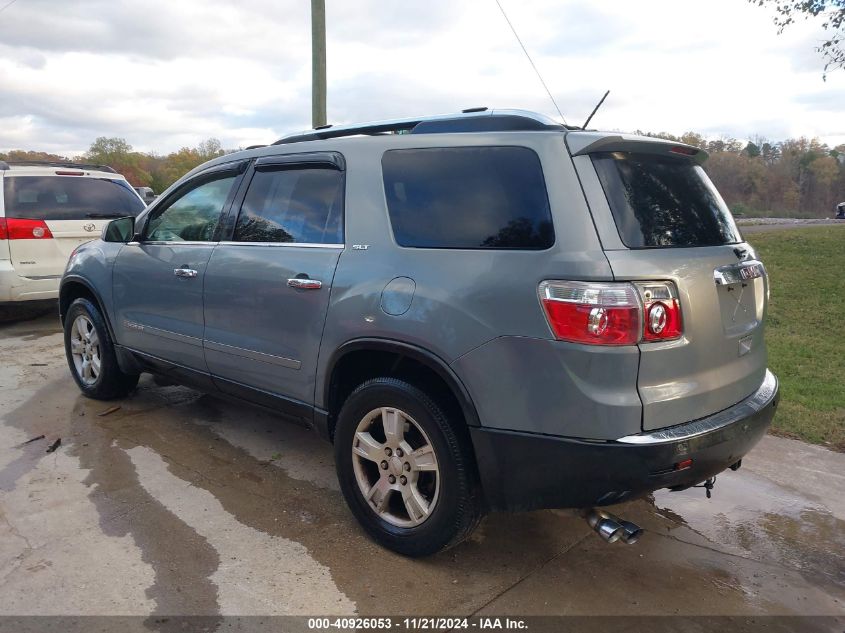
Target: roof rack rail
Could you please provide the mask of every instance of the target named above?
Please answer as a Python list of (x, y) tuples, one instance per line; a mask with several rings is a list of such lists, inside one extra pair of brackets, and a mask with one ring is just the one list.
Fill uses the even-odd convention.
[(556, 130), (575, 129), (561, 124), (543, 115), (523, 110), (491, 110), (479, 108), (471, 108), (461, 113), (379, 121), (358, 124), (338, 126), (325, 126), (312, 130), (285, 136), (272, 144), (276, 145), (361, 135), (401, 134), (446, 133), (503, 131)]
[(30, 166), (57, 167), (76, 168), (85, 170), (98, 171), (102, 171), (112, 173), (117, 173), (115, 169), (107, 165), (103, 165), (84, 163), (80, 163), (69, 161), (46, 161), (26, 160), (18, 161), (14, 160), (4, 161), (9, 166)]

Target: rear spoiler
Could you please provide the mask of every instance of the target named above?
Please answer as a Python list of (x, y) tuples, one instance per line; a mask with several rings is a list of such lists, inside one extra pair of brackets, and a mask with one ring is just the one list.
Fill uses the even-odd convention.
[(610, 135), (606, 133), (592, 132), (571, 132), (566, 135), (566, 142), (572, 156), (577, 156), (600, 152), (631, 152), (664, 155), (690, 159), (699, 164), (703, 163), (708, 157), (707, 152), (687, 144), (674, 142), (658, 138), (620, 134)]

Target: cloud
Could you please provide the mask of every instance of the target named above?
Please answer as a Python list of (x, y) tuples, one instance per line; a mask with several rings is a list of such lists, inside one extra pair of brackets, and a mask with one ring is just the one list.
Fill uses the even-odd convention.
[[(71, 153), (84, 151), (96, 136), (122, 136), (138, 149), (165, 153), (215, 135), (227, 148), (267, 142), (310, 126), (310, 4), (301, 0), (248, 0), (239, 4), (217, 0), (76, 0), (25, 0), (3, 11), (0, 31), (0, 150), (22, 148)], [(635, 3), (540, 0), (500, 0), (569, 122), (580, 124), (607, 88), (612, 92), (593, 124), (611, 129), (681, 132), (692, 130), (744, 138), (756, 133), (775, 139), (791, 135), (819, 136), (831, 143), (841, 141), (845, 73), (831, 74), (826, 83), (821, 80), (823, 62), (812, 49), (820, 36), (819, 23), (803, 22), (778, 35), (767, 11), (738, 0), (639, 0)], [(339, 123), (447, 112), (478, 105), (532, 109), (557, 118), (557, 113), (493, 0), (406, 2), (375, 0), (327, 0), (328, 120)]]

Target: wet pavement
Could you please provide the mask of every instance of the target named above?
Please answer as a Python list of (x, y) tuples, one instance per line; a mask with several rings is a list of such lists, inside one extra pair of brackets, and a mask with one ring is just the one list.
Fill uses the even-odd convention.
[[(0, 614), (261, 615), (286, 614), (433, 615), (511, 614), (698, 615), (845, 615), (845, 455), (785, 439), (766, 437), (738, 471), (720, 475), (710, 501), (701, 489), (657, 493), (653, 498), (619, 506), (613, 511), (642, 525), (648, 531), (637, 545), (605, 544), (577, 516), (565, 511), (490, 515), (467, 543), (425, 560), (408, 560), (380, 548), (365, 537), (344, 504), (335, 479), (331, 447), (306, 431), (270, 414), (181, 387), (159, 387), (145, 375), (132, 397), (111, 404), (82, 398), (68, 373), (57, 323), (52, 316), (0, 326)], [(59, 437), (62, 445), (52, 454), (45, 451)], [(830, 630), (843, 630), (845, 618)]]

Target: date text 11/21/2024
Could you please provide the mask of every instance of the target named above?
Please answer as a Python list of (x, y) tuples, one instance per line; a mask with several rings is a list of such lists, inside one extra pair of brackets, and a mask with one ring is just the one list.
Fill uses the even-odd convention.
[(348, 617), (334, 618), (322, 617), (308, 619), (308, 629), (317, 631), (370, 629), (375, 630), (388, 630), (395, 629), (411, 631), (434, 630), (524, 630), (528, 628), (527, 624), (523, 619), (504, 617), (455, 618), (443, 617), (409, 617), (398, 619), (387, 617)]

